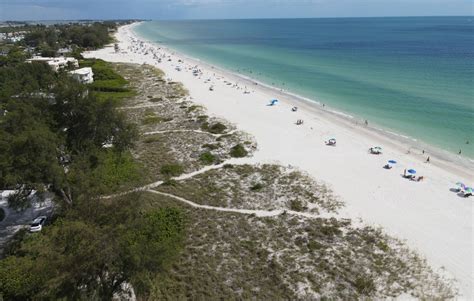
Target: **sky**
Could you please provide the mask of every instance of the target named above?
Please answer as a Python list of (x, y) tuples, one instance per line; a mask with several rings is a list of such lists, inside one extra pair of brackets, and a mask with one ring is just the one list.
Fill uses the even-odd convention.
[(473, 16), (473, 0), (0, 0), (0, 20), (62, 20), (85, 19), (209, 19), (258, 18), (289, 18), (312, 17), (363, 17), (386, 16), (450, 16), (454, 15)]

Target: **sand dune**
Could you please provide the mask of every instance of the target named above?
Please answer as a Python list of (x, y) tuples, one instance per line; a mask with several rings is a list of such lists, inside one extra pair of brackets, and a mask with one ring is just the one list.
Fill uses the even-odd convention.
[[(460, 166), (431, 156), (431, 163), (424, 163), (426, 156), (413, 149), (408, 155), (410, 146), (385, 135), (330, 112), (328, 108), (306, 102), (236, 76), (232, 74), (144, 41), (132, 34), (133, 25), (120, 28), (117, 34), (121, 51), (117, 54), (112, 47), (85, 53), (84, 57), (95, 57), (114, 62), (148, 63), (165, 71), (167, 78), (184, 83), (194, 102), (206, 106), (209, 112), (237, 124), (238, 128), (255, 136), (259, 148), (254, 157), (255, 162), (289, 164), (306, 171), (316, 178), (328, 184), (347, 206), (341, 210), (341, 215), (356, 218), (362, 218), (367, 224), (380, 225), (387, 232), (407, 242), (413, 248), (422, 254), (435, 269), (445, 268), (446, 273), (457, 279), (462, 299), (473, 299), (473, 198), (463, 198), (450, 190), (458, 180), (472, 185), (474, 181), (471, 165)], [(402, 178), (403, 171), (409, 168), (415, 168), (424, 178), (420, 183)], [(369, 147), (378, 145), (383, 148), (383, 155), (372, 155), (368, 153)], [(382, 168), (390, 158), (399, 162), (390, 171)], [(337, 147), (325, 146), (324, 141), (333, 137), (337, 139)], [(274, 98), (281, 100), (274, 106), (266, 105)], [(305, 120), (303, 125), (294, 124), (299, 119)], [(299, 107), (297, 112), (290, 111), (293, 106)], [(159, 56), (162, 62), (158, 63)]]

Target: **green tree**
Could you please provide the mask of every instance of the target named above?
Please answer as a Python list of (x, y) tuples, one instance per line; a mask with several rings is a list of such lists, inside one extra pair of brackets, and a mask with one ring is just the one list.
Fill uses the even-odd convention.
[[(145, 294), (147, 289), (146, 279), (143, 275), (149, 273), (162, 273), (179, 252), (181, 247), (185, 228), (183, 212), (175, 208), (164, 208), (143, 214), (132, 205), (138, 201), (136, 198), (128, 198), (109, 204), (94, 202), (94, 210), (92, 214), (84, 216), (85, 207), (81, 207), (68, 214), (68, 217), (57, 222), (39, 235), (25, 241), (17, 255), (9, 257), (5, 260), (0, 261), (0, 292), (8, 299), (20, 299), (24, 296), (41, 296), (47, 299), (94, 299), (111, 300), (114, 294), (122, 291), (124, 282), (133, 283)], [(29, 273), (40, 271), (40, 278), (23, 277)]]
[(27, 300), (41, 291), (41, 287), (45, 280), (44, 278), (45, 274), (39, 267), (37, 262), (34, 257), (11, 256), (4, 259), (0, 260), (0, 300), (2, 296), (6, 300)]

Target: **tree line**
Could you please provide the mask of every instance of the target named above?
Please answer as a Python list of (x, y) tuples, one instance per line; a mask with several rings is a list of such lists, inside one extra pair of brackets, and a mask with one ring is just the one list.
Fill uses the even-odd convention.
[(71, 48), (72, 54), (78, 57), (83, 49), (95, 49), (100, 48), (113, 41), (110, 32), (116, 30), (119, 25), (129, 21), (104, 21), (102, 22), (58, 24), (52, 25), (29, 25), (10, 27), (5, 27), (0, 30), (2, 32), (25, 32), (24, 39), (15, 43), (19, 47), (29, 47), (42, 56), (49, 57), (57, 56), (59, 48)]
[[(112, 99), (97, 98), (87, 87), (74, 80), (65, 72), (54, 73), (45, 63), (27, 63), (13, 51), (0, 67), (0, 189), (11, 189), (16, 192), (8, 199), (10, 207), (21, 210), (46, 197), (52, 197), (56, 207), (52, 222), (40, 233), (30, 235), (21, 230), (4, 252), (0, 264), (0, 300), (93, 299), (109, 300), (117, 293), (127, 291), (127, 285), (132, 285), (138, 295), (146, 295), (153, 274), (163, 272), (182, 246), (185, 227), (185, 217), (181, 209), (165, 207), (146, 211), (139, 206), (141, 195), (135, 194), (112, 200), (105, 200), (99, 197), (140, 179), (140, 168), (129, 153), (137, 138), (137, 128), (128, 122), (124, 113), (116, 109), (118, 103)], [(107, 40), (103, 25), (93, 25), (82, 28), (69, 27), (67, 35), (61, 31), (52, 36), (34, 33), (29, 36), (28, 43), (53, 44), (60, 40), (76, 42), (82, 45), (99, 45)], [(96, 35), (99, 42), (95, 44), (90, 34)]]

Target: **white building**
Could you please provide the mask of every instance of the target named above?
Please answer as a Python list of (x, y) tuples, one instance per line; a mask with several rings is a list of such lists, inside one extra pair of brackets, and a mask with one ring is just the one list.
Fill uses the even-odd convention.
[(53, 70), (57, 72), (59, 69), (64, 68), (68, 66), (68, 64), (72, 64), (75, 68), (79, 68), (78, 60), (74, 58), (70, 57), (39, 57), (37, 56), (27, 60), (29, 62), (44, 62), (48, 64)]
[(61, 48), (57, 50), (57, 55), (62, 56), (63, 56), (72, 52), (72, 49), (69, 47), (64, 47), (66, 48)]
[(68, 72), (72, 75), (72, 77), (75, 79), (84, 84), (88, 84), (93, 83), (93, 72), (91, 67), (86, 67), (79, 69)]

